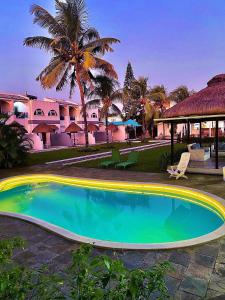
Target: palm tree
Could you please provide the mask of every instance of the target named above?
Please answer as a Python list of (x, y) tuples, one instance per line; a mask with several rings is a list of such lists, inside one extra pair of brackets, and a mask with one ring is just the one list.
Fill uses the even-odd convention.
[(88, 97), (91, 98), (95, 98), (93, 99), (88, 101), (87, 104), (88, 107), (100, 107), (100, 116), (101, 118), (105, 118), (106, 126), (106, 135), (107, 143), (109, 143), (108, 122), (108, 118), (110, 114), (113, 115), (121, 115), (122, 112), (116, 104), (116, 102), (121, 102), (123, 98), (123, 94), (121, 90), (117, 88), (119, 87), (119, 85), (117, 80), (114, 79), (104, 75), (99, 75), (94, 78), (94, 80), (95, 88), (89, 93)]
[(143, 132), (145, 136), (146, 129), (147, 130), (149, 130), (150, 135), (151, 133), (152, 122), (154, 115), (154, 109), (150, 101), (150, 94), (148, 84), (148, 78), (146, 77), (139, 77), (139, 79), (134, 81), (132, 89), (134, 94), (138, 95), (139, 101), (139, 102), (142, 106), (141, 114), (142, 120)]
[(31, 12), (34, 16), (34, 22), (43, 28), (48, 30), (50, 37), (40, 36), (29, 37), (24, 40), (24, 45), (31, 47), (37, 47), (46, 50), (50, 53), (52, 57), (48, 65), (39, 75), (37, 79), (45, 89), (50, 89), (55, 86), (57, 90), (62, 90), (68, 83), (70, 86), (70, 95), (71, 97), (77, 83), (78, 84), (83, 111), (86, 146), (88, 146), (88, 136), (86, 110), (85, 104), (84, 93), (86, 86), (92, 86), (92, 81), (93, 77), (92, 73), (92, 69), (101, 70), (106, 74), (114, 78), (118, 77), (112, 65), (101, 58), (105, 53), (113, 51), (111, 45), (120, 41), (114, 38), (100, 38), (98, 31), (94, 28), (88, 26), (87, 12), (84, 0), (55, 0), (56, 16), (51, 15), (48, 11), (38, 5), (31, 6)]
[(163, 86), (165, 85), (157, 85), (150, 89), (149, 93), (151, 100), (153, 100), (155, 102), (156, 106), (160, 107), (161, 111), (167, 98), (167, 92), (165, 87)]

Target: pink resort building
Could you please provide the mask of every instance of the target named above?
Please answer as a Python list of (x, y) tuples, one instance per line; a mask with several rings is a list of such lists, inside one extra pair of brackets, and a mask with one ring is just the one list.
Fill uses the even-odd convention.
[[(46, 148), (68, 147), (76, 145), (84, 145), (85, 141), (84, 132), (84, 122), (82, 114), (81, 106), (73, 101), (61, 100), (46, 98), (40, 100), (35, 97), (29, 95), (23, 96), (23, 95), (0, 93), (0, 113), (8, 114), (9, 118), (6, 123), (10, 124), (16, 122), (24, 126), (28, 136), (33, 142), (33, 150), (42, 150)], [(88, 132), (89, 142), (90, 145), (107, 141), (106, 140), (105, 126), (104, 120), (100, 120), (99, 109), (95, 108), (96, 109), (87, 109)], [(111, 142), (112, 141), (124, 141), (125, 135), (125, 128), (120, 128), (109, 132)]]

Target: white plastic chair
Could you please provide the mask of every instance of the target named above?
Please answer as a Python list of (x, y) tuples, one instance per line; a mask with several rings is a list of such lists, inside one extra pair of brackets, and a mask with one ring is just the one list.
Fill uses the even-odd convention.
[(176, 180), (182, 177), (183, 178), (188, 179), (188, 178), (185, 174), (187, 168), (190, 160), (190, 154), (189, 152), (186, 152), (182, 153), (180, 160), (177, 166), (172, 166), (166, 171), (170, 174), (170, 178), (175, 177), (176, 179)]

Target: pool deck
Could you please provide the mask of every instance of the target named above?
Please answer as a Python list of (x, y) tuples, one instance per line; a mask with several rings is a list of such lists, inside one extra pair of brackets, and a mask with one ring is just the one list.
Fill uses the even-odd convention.
[[(198, 246), (181, 249), (172, 250), (140, 251), (117, 251), (98, 249), (94, 250), (99, 253), (105, 253), (111, 256), (115, 255), (124, 261), (129, 268), (146, 268), (151, 266), (160, 261), (169, 260), (175, 268), (176, 271), (169, 274), (166, 279), (167, 285), (172, 299), (188, 300), (203, 299), (225, 299), (225, 237), (218, 240)], [(0, 238), (7, 238), (16, 236), (20, 236), (27, 240), (27, 246), (25, 250), (15, 252), (15, 258), (17, 262), (36, 268), (44, 264), (48, 264), (52, 272), (54, 272), (65, 269), (70, 262), (70, 251), (79, 247), (78, 243), (71, 242), (64, 239), (35, 225), (27, 223), (23, 221), (5, 217), (0, 217)], [(0, 170), (0, 178), (3, 178), (15, 175), (41, 173), (57, 174), (78, 177), (112, 180), (120, 180), (142, 182), (156, 182), (174, 184), (194, 188), (217, 195), (225, 199), (225, 182), (222, 181), (222, 176), (204, 175), (199, 175), (195, 174), (189, 175), (189, 179), (177, 181), (168, 179), (167, 174), (156, 174), (137, 172), (113, 170), (86, 169), (74, 167), (50, 166), (44, 165), (7, 171)]]

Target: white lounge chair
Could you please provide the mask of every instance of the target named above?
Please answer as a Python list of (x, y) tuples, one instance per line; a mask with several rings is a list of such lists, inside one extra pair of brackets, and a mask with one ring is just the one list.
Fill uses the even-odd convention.
[(188, 179), (188, 178), (185, 174), (187, 168), (190, 160), (190, 155), (192, 155), (188, 152), (183, 152), (185, 153), (182, 153), (180, 160), (177, 166), (172, 166), (168, 169), (167, 170), (170, 175), (170, 178), (175, 177), (176, 179), (176, 180), (182, 177), (186, 179)]

